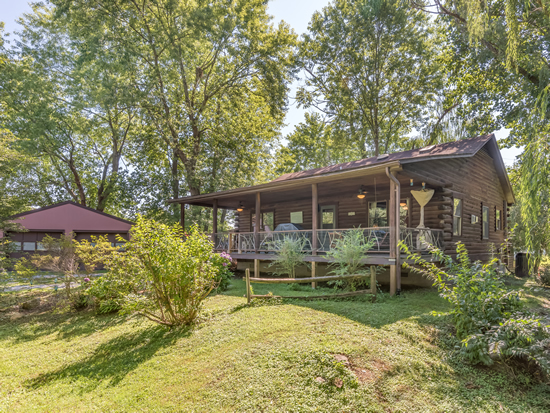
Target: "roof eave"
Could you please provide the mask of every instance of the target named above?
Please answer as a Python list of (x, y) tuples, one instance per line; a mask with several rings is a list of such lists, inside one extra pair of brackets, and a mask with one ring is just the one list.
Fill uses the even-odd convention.
[(400, 169), (401, 165), (400, 161), (391, 161), (389, 162), (366, 166), (323, 174), (281, 181), (273, 181), (268, 183), (252, 186), (211, 193), (166, 200), (168, 204), (178, 203), (197, 202), (202, 200), (211, 199), (215, 196), (220, 199), (237, 195), (251, 194), (263, 191), (304, 185), (304, 184), (320, 182), (349, 177), (359, 176), (363, 173), (368, 174), (373, 174), (379, 171), (385, 171), (386, 166), (387, 167)]

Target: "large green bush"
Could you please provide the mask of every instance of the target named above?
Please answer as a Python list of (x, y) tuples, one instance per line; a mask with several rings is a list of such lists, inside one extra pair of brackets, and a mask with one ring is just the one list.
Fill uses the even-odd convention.
[(457, 245), (457, 256), (456, 260), (435, 248), (431, 248), (432, 260), (425, 260), (418, 254), (411, 254), (404, 243), (400, 244), (403, 251), (408, 254), (408, 259), (413, 261), (414, 265), (404, 264), (404, 266), (422, 274), (431, 280), (438, 289), (442, 297), (452, 304), (450, 313), (457, 333), (457, 337), (462, 340), (461, 352), (466, 358), (475, 363), (492, 364), (495, 359), (506, 362), (512, 359), (519, 359), (537, 364), (545, 374), (550, 374), (550, 330), (547, 321), (531, 316), (526, 316), (518, 311), (523, 307), (520, 298), (523, 290), (511, 290), (506, 287), (498, 272), (496, 259), (486, 264), (470, 261), (465, 247), (460, 241)]
[(139, 217), (131, 232), (131, 238), (125, 245), (125, 252), (115, 253), (107, 264), (110, 273), (106, 279), (116, 280), (112, 287), (122, 289), (110, 297), (111, 304), (120, 303), (123, 312), (143, 315), (153, 321), (167, 326), (187, 325), (193, 323), (199, 314), (203, 301), (217, 285), (218, 268), (211, 260), (213, 246), (208, 236), (200, 232), (196, 226), (192, 228), (189, 235), (185, 238), (180, 225), (169, 226)]

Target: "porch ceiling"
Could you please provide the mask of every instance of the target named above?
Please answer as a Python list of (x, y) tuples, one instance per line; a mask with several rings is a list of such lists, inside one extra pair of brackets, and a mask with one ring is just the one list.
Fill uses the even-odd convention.
[[(206, 207), (213, 207), (214, 199), (218, 199), (218, 208), (231, 209), (236, 209), (241, 202), (245, 209), (254, 209), (256, 192), (260, 192), (262, 208), (285, 201), (308, 201), (312, 199), (312, 182), (297, 184), (292, 182), (293, 186), (285, 185), (259, 190), (261, 186), (251, 187), (241, 189), (258, 189), (253, 191), (245, 191), (239, 192), (227, 191), (171, 200), (175, 202)], [(323, 199), (334, 199), (355, 198), (360, 187), (363, 186), (368, 198), (372, 197), (375, 193), (381, 198), (389, 194), (389, 179), (383, 171), (374, 174), (336, 179), (328, 181), (317, 182), (319, 201), (323, 203)], [(409, 176), (401, 173), (395, 175), (403, 186), (409, 183)], [(436, 182), (427, 182), (427, 187), (436, 187)]]

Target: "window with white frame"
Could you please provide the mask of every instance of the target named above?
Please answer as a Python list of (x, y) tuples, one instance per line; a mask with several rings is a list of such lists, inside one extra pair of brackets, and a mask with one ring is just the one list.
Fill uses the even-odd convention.
[(453, 207), (453, 235), (457, 236), (461, 236), (462, 234), (462, 199), (454, 198)]
[(489, 207), (483, 205), (482, 210), (482, 238), (485, 239), (489, 239)]

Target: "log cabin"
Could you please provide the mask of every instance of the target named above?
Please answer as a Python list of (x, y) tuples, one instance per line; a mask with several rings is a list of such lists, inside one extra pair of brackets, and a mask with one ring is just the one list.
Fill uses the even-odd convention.
[[(507, 264), (509, 259), (506, 247), (508, 208), (514, 203), (514, 196), (495, 136), (491, 134), (482, 136), (320, 168), (287, 174), (264, 184), (168, 200), (181, 205), (181, 219), (184, 226), (186, 204), (213, 208), (213, 240), (215, 250), (228, 252), (239, 261), (239, 266), (254, 267), (255, 278), (260, 276), (261, 264), (266, 270), (276, 253), (275, 240), (288, 236), (299, 237), (304, 240), (305, 260), (311, 263), (311, 276), (326, 274), (328, 261), (326, 253), (342, 233), (352, 228), (362, 228), (365, 238), (372, 241), (374, 246), (364, 259), (364, 264), (381, 266), (386, 269), (377, 279), (382, 283), (389, 282), (391, 294), (399, 293), (402, 284), (426, 285), (427, 281), (412, 273), (402, 272), (401, 265), (406, 258), (399, 250), (398, 244), (401, 240), (413, 251), (428, 255), (427, 244), (433, 244), (452, 256), (459, 240), (466, 245), (472, 259), (486, 261), (495, 256)], [(227, 233), (219, 233), (217, 229), (218, 211), (221, 207), (236, 211), (235, 229)]]

